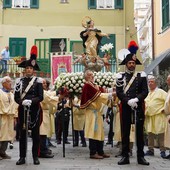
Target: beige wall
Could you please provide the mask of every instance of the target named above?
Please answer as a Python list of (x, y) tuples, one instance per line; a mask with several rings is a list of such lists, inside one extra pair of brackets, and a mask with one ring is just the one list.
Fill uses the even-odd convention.
[[(81, 22), (84, 16), (90, 16), (95, 22), (95, 26), (103, 32), (107, 33), (116, 34), (116, 55), (121, 48), (127, 48), (128, 41), (133, 40), (137, 41), (136, 36), (136, 31), (134, 25), (134, 18), (133, 14), (134, 4), (133, 0), (124, 0), (124, 10), (89, 10), (87, 0), (70, 0), (68, 4), (60, 4), (58, 0), (41, 0), (39, 4), (39, 9), (27, 9), (23, 10), (15, 9), (0, 9), (0, 49), (2, 49), (5, 45), (9, 43), (9, 37), (18, 37), (27, 38), (27, 56), (29, 56), (30, 49), (33, 44), (35, 39), (48, 38), (68, 38), (68, 45), (70, 40), (81, 40), (79, 34), (84, 29), (81, 25)], [(124, 31), (127, 26), (131, 27), (129, 31)]]
[[(156, 0), (155, 2), (154, 0), (154, 12), (155, 10), (154, 15), (155, 13), (154, 18), (155, 26), (154, 24), (155, 33), (154, 31), (155, 47), (155, 57), (157, 56), (164, 51), (165, 51), (170, 48), (170, 28), (163, 32), (162, 31), (161, 26), (162, 28), (162, 21), (161, 23), (162, 19), (161, 2), (160, 0)], [(160, 32), (161, 32), (161, 34), (157, 34)]]

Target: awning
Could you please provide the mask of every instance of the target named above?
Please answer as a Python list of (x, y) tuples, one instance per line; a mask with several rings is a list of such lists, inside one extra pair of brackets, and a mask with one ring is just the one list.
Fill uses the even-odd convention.
[(155, 60), (152, 61), (150, 65), (145, 68), (144, 71), (147, 73), (145, 74), (149, 74), (152, 70), (153, 71), (154, 68), (160, 64), (163, 60), (164, 59), (168, 57), (170, 57), (170, 49), (167, 50), (156, 57)]

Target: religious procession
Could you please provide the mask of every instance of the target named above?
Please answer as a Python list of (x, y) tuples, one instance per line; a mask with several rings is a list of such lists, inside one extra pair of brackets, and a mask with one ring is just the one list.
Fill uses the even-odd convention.
[[(81, 22), (83, 29), (77, 34), (81, 42), (81, 50), (75, 54), (66, 52), (66, 41), (64, 38), (50, 42), (57, 46), (57, 53), (51, 50), (50, 57), (50, 75), (40, 75), (41, 71), (47, 60), (44, 58), (40, 63), (40, 56), (43, 55), (42, 49), (38, 40), (30, 45), (29, 55), (23, 58), (16, 65), (17, 58), (11, 57), (14, 46), (10, 44), (1, 51), (0, 64), (2, 77), (0, 81), (1, 85), (0, 94), (0, 163), (7, 159), (12, 159), (9, 150), (13, 150), (15, 146), (14, 143), (18, 143), (18, 159), (15, 164), (21, 166), (28, 165), (29, 149), (28, 143), (31, 141), (31, 154), (34, 165), (38, 165), (46, 159), (50, 160), (56, 157), (55, 152), (58, 146), (62, 146), (62, 153), (64, 158), (67, 150), (67, 145), (72, 145), (73, 150), (80, 149), (86, 149), (89, 160), (120, 159), (116, 162), (118, 166), (131, 164), (131, 158), (135, 156), (136, 160), (136, 166), (150, 166), (150, 159), (155, 156), (155, 150), (159, 150), (159, 158), (165, 160), (170, 160), (170, 91), (167, 90), (170, 86), (170, 73), (166, 74), (166, 78), (162, 82), (167, 88), (160, 86), (160, 77), (153, 71), (148, 73), (145, 69), (139, 69), (143, 64), (140, 58), (140, 48), (136, 38), (131, 37), (124, 47), (115, 54), (116, 44), (111, 33), (105, 33), (95, 27), (95, 22), (93, 18), (89, 16), (84, 16)], [(109, 145), (113, 151), (116, 147), (118, 152), (113, 155), (105, 147)], [(20, 76), (8, 74), (13, 70), (18, 70), (22, 73)], [(45, 28), (41, 28), (40, 31), (45, 33)], [(112, 3), (106, 8), (110, 8), (113, 4)], [(20, 4), (15, 3), (15, 7)], [(46, 44), (44, 48), (48, 48)]]

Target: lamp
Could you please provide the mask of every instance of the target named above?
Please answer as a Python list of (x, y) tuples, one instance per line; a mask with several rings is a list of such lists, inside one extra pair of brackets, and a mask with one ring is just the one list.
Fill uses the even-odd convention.
[(130, 27), (128, 25), (126, 28), (126, 31), (129, 31)]

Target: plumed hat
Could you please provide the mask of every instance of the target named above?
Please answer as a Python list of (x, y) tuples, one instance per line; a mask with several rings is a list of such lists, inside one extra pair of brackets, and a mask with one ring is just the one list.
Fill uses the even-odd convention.
[(130, 52), (130, 54), (127, 54), (125, 58), (119, 65), (125, 65), (130, 61), (135, 61), (136, 65), (141, 65), (141, 62), (137, 59), (136, 55), (137, 49), (138, 51), (138, 46), (135, 41), (131, 40), (133, 41), (130, 41), (129, 45), (128, 43), (128, 49)]
[(34, 46), (32, 46), (30, 54), (30, 59), (28, 60), (26, 60), (22, 62), (18, 65), (18, 67), (25, 68), (28, 66), (34, 67), (32, 68), (35, 70), (40, 71), (40, 69), (36, 61), (37, 55), (37, 48), (34, 44)]
[(133, 40), (131, 41), (130, 41), (128, 45), (128, 50), (131, 52), (129, 53), (136, 54), (137, 50), (138, 50), (138, 46), (136, 42)]
[(141, 63), (137, 58), (135, 54), (130, 53), (130, 55), (129, 53), (126, 57), (119, 65), (125, 65), (130, 61), (135, 61), (136, 65), (141, 65)]

